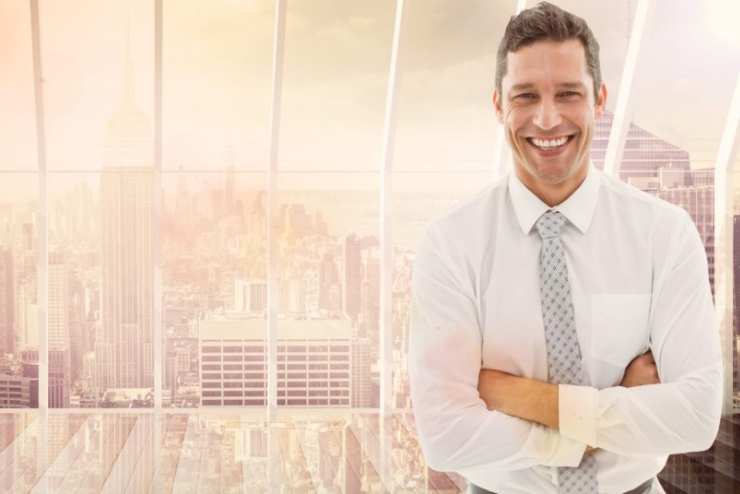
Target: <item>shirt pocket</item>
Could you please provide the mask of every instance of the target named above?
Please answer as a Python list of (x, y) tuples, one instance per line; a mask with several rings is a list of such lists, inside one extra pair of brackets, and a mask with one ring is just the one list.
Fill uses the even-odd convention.
[(593, 358), (620, 368), (624, 369), (631, 360), (648, 349), (649, 345), (649, 336), (648, 321), (651, 296), (647, 294), (604, 293), (591, 295), (591, 352)]

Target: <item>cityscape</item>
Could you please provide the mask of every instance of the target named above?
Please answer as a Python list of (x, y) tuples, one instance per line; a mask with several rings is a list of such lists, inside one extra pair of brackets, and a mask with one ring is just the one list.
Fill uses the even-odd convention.
[[(100, 170), (48, 173), (48, 216), (42, 224), (36, 173), (7, 173), (8, 197), (0, 200), (0, 418), (0, 488), (5, 492), (275, 492), (344, 492), (465, 492), (466, 480), (455, 474), (434, 471), (426, 465), (416, 436), (406, 370), (412, 271), (416, 244), (426, 223), (489, 184), (491, 172), (469, 172), (464, 186), (393, 190), (390, 353), (384, 365), (381, 353), (381, 216), (378, 173), (337, 174), (325, 184), (307, 171), (296, 174), (278, 173), (277, 208), (268, 216), (268, 171), (249, 171), (231, 145), (225, 145), (215, 169), (193, 171), (187, 162), (163, 173), (152, 164), (152, 123), (136, 89), (136, 70), (127, 39), (120, 74), (120, 92), (104, 124)], [(627, 132), (618, 174), (627, 184), (685, 208), (696, 224), (707, 253), (710, 284), (715, 289), (714, 199), (714, 162), (695, 158), (681, 145), (633, 122)], [(731, 386), (717, 440), (709, 451), (671, 456), (659, 479), (668, 493), (735, 492), (740, 483), (740, 317), (737, 309), (740, 274), (740, 212), (733, 214), (734, 319), (721, 338), (729, 351), (726, 372)], [(277, 415), (265, 417), (270, 389), (268, 322), (268, 231), (275, 243), (276, 376)], [(595, 167), (602, 169), (615, 115), (608, 111), (596, 124), (590, 157)], [(391, 417), (381, 415), (381, 373), (391, 364)], [(41, 244), (48, 246), (46, 301), (38, 288)], [(48, 410), (40, 404), (39, 392), (46, 375)], [(740, 197), (740, 172), (735, 171), (733, 194)], [(39, 356), (43, 340), (48, 348), (48, 367)], [(155, 397), (155, 373), (161, 381), (161, 394)]]

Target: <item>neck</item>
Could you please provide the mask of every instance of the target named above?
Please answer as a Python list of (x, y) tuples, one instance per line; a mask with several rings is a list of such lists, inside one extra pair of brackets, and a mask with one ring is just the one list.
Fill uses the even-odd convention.
[(541, 200), (551, 208), (565, 201), (581, 184), (585, 179), (588, 173), (588, 161), (585, 164), (581, 165), (575, 174), (558, 183), (549, 183), (534, 177), (530, 174), (521, 166), (516, 166), (516, 173), (522, 183)]

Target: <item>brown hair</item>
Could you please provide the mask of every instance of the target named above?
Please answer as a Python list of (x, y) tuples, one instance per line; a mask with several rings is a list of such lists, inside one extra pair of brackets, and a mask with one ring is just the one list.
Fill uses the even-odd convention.
[(594, 95), (596, 99), (601, 82), (601, 74), (599, 58), (599, 45), (588, 25), (583, 19), (552, 4), (543, 1), (534, 7), (521, 11), (518, 15), (512, 16), (506, 27), (504, 35), (498, 49), (495, 79), (496, 88), (500, 94), (502, 90), (502, 80), (507, 70), (507, 54), (541, 40), (564, 41), (571, 39), (579, 39), (584, 48), (588, 72), (593, 80)]

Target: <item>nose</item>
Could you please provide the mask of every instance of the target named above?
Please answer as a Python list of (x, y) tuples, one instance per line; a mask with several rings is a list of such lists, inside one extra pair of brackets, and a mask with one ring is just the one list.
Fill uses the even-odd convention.
[(541, 99), (537, 106), (533, 119), (533, 123), (543, 130), (549, 130), (559, 125), (562, 121), (559, 110), (555, 102), (551, 101), (546, 98), (541, 98)]

